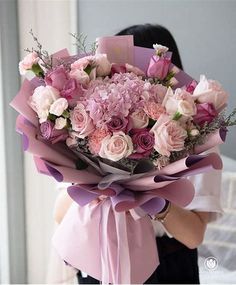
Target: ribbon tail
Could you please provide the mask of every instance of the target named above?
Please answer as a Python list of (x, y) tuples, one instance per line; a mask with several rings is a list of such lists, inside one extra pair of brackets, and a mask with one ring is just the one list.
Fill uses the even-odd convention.
[(99, 237), (101, 249), (101, 260), (102, 280), (102, 284), (109, 284), (109, 280), (110, 278), (109, 273), (109, 269), (110, 265), (108, 251), (108, 233), (107, 228), (108, 230), (108, 225), (109, 213), (111, 209), (111, 205), (109, 201), (104, 200), (102, 203), (103, 203), (100, 208), (101, 210), (101, 218), (99, 226)]
[(128, 237), (126, 217), (127, 213), (126, 212), (122, 212), (120, 213), (114, 212), (117, 234), (117, 244), (118, 242), (117, 251), (117, 262), (115, 279), (115, 283), (118, 284), (131, 284), (131, 268), (130, 259), (129, 248)]

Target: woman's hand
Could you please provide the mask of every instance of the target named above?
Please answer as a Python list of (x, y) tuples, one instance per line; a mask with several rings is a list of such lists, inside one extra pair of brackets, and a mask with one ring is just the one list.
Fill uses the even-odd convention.
[(184, 209), (177, 206), (172, 203), (168, 214), (165, 218), (163, 224), (167, 231), (176, 239), (187, 246), (187, 247), (192, 249), (197, 247), (203, 242), (206, 226), (209, 220), (209, 213), (207, 212), (193, 211)]

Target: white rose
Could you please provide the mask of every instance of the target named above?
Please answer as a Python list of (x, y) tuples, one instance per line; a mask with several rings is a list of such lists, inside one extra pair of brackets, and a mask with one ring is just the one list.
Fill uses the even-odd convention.
[(53, 102), (53, 103), (50, 107), (49, 111), (50, 113), (55, 115), (57, 116), (61, 116), (63, 113), (68, 107), (68, 101), (64, 98), (60, 98)]
[(133, 151), (133, 144), (130, 136), (127, 135), (123, 132), (118, 132), (111, 136), (107, 136), (102, 140), (101, 144), (101, 148), (99, 154), (101, 157), (109, 159), (113, 161), (118, 161), (123, 158), (128, 157)]
[(140, 110), (137, 110), (130, 115), (130, 118), (133, 124), (133, 128), (135, 128), (139, 129), (147, 127), (149, 122), (149, 118), (148, 116), (143, 110), (139, 109)]
[(99, 76), (106, 76), (110, 74), (111, 70), (111, 63), (108, 61), (107, 56), (106, 54), (96, 54), (95, 57), (95, 62), (97, 67), (96, 70), (96, 75)]
[(59, 91), (55, 88), (51, 86), (40, 86), (36, 88), (35, 89), (33, 95), (29, 97), (29, 102), (28, 102), (31, 107), (37, 114), (40, 120), (40, 123), (46, 121), (50, 107), (59, 97)]
[(55, 125), (54, 128), (59, 130), (64, 128), (67, 124), (67, 119), (62, 117), (59, 117), (61, 118), (57, 118), (55, 121)]

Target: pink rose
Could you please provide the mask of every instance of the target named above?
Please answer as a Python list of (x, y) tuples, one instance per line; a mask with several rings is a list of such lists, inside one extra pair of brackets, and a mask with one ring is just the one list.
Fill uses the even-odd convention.
[(78, 137), (80, 138), (84, 138), (86, 137), (94, 131), (94, 126), (90, 117), (88, 113), (87, 113), (83, 104), (80, 103), (76, 105), (76, 107), (70, 112), (70, 116), (72, 127), (72, 129), (78, 133)]
[(213, 119), (217, 116), (217, 112), (213, 104), (211, 103), (203, 103), (201, 104), (197, 104), (197, 113), (193, 118), (194, 123), (199, 124), (197, 125), (202, 126), (205, 124), (203, 123), (208, 123), (212, 122)]
[(228, 99), (228, 95), (223, 89), (219, 82), (212, 80), (208, 80), (203, 74), (200, 78), (200, 81), (196, 87), (193, 93), (193, 98), (199, 102), (200, 103), (212, 103), (214, 106), (217, 112), (220, 112), (226, 105)]
[(63, 113), (68, 107), (68, 103), (66, 99), (64, 98), (60, 98), (55, 101), (54, 101), (50, 107), (49, 111), (50, 113), (55, 115), (57, 116), (61, 116)]
[(69, 106), (74, 107), (75, 104), (76, 106), (76, 103), (83, 94), (84, 93), (84, 89), (82, 88), (81, 84), (77, 84), (75, 79), (69, 79), (64, 86), (64, 87), (61, 91), (61, 93), (60, 93), (62, 97), (66, 98), (69, 104)]
[(127, 63), (125, 65), (127, 72), (132, 72), (138, 76), (145, 76), (145, 74), (142, 70), (137, 67), (134, 66)]
[(54, 128), (54, 124), (50, 121), (45, 121), (47, 122), (43, 122), (40, 126), (40, 131), (43, 138), (44, 139), (51, 142), (53, 144), (54, 144), (60, 141), (65, 141), (68, 136), (68, 132), (66, 129), (58, 130)]
[(52, 86), (60, 91), (62, 90), (68, 79), (66, 70), (65, 69), (63, 66), (59, 66), (57, 67), (48, 73), (46, 75), (45, 80), (46, 84)]
[(77, 69), (82, 70), (83, 70), (87, 68), (88, 65), (90, 65), (94, 58), (93, 56), (85, 56), (87, 57), (83, 57), (77, 60), (71, 64), (71, 70), (76, 70), (74, 69), (79, 70)]
[(118, 161), (123, 158), (128, 157), (133, 151), (133, 146), (131, 138), (123, 132), (117, 132), (112, 136), (108, 135), (102, 140), (101, 147), (99, 154), (100, 157), (109, 159), (113, 161)]
[(171, 88), (169, 88), (163, 101), (163, 104), (168, 114), (173, 115), (177, 112), (182, 115), (186, 117), (190, 117), (195, 115), (196, 113), (196, 105), (193, 98), (191, 94), (184, 90), (179, 88), (175, 90), (174, 94)]
[(154, 137), (152, 133), (150, 133), (148, 129), (142, 129), (140, 130), (136, 130), (132, 136), (132, 140), (134, 147), (134, 153), (129, 156), (129, 158), (138, 159), (140, 159), (144, 157), (148, 157), (153, 149), (154, 143), (155, 142)]
[(155, 139), (155, 143), (154, 147), (156, 151), (162, 155), (168, 156), (169, 157), (171, 153), (169, 152), (174, 151), (179, 151), (183, 149), (184, 149), (184, 144), (187, 137), (187, 133), (185, 129), (184, 129), (179, 125), (177, 121), (174, 121), (170, 119), (167, 115), (161, 115), (160, 117), (150, 131), (154, 134)]
[(160, 80), (164, 80), (167, 75), (169, 70), (169, 66), (171, 62), (169, 58), (164, 57), (160, 57), (155, 55), (151, 58), (147, 72), (147, 76), (152, 77), (158, 78)]
[(77, 83), (78, 84), (87, 85), (89, 83), (90, 79), (89, 75), (83, 70), (81, 69), (72, 69), (69, 74), (70, 78), (75, 79)]
[(107, 127), (110, 132), (124, 131), (125, 132), (129, 121), (128, 120), (127, 118), (122, 118), (115, 116), (113, 116), (107, 124)]
[(131, 121), (132, 123), (132, 127), (135, 129), (141, 129), (147, 127), (149, 122), (149, 118), (147, 114), (141, 109), (137, 109), (137, 110), (133, 112), (130, 116)]
[(39, 59), (39, 58), (36, 52), (32, 52), (27, 55), (26, 55), (22, 61), (20, 61), (19, 66), (19, 70), (21, 75), (27, 74), (26, 73), (27, 71), (31, 69), (33, 65), (38, 63)]
[(108, 61), (107, 56), (106, 54), (96, 54), (95, 57), (96, 71), (96, 75), (99, 76), (106, 76), (110, 74), (111, 70), (111, 63)]
[(185, 89), (188, 93), (193, 94), (194, 91), (198, 83), (196, 82), (198, 81), (192, 80), (185, 88)]

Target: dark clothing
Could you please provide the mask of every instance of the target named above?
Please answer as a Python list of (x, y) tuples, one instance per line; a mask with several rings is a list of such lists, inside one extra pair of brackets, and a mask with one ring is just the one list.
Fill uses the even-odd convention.
[[(145, 283), (146, 284), (200, 284), (199, 277), (198, 260), (198, 256), (197, 249), (190, 249), (175, 239), (164, 236), (162, 237), (157, 237), (156, 240), (159, 254), (160, 264), (157, 268)], [(80, 284), (99, 284), (100, 282), (90, 276), (83, 278), (79, 272), (77, 275)]]

